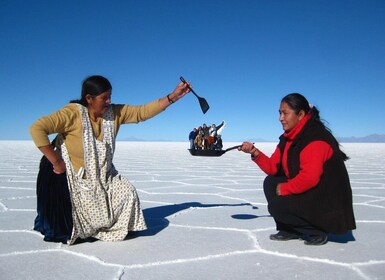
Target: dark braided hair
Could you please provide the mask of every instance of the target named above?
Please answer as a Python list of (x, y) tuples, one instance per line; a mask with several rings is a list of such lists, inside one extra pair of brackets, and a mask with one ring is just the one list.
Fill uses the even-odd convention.
[[(311, 120), (319, 124), (323, 127), (328, 131), (329, 131), (336, 144), (338, 148), (341, 146), (332, 134), (331, 130), (326, 126), (323, 120), (321, 120), (320, 116), (320, 112), (315, 106), (311, 106), (306, 98), (302, 95), (298, 93), (291, 93), (282, 98), (281, 103), (283, 102), (287, 103), (290, 108), (296, 112), (296, 114), (299, 114), (301, 110), (303, 110), (306, 116), (309, 112), (311, 114), (310, 119)], [(339, 153), (340, 152), (343, 159), (344, 160), (346, 160), (350, 158), (343, 152), (339, 149)]]
[(77, 103), (87, 107), (88, 104), (86, 99), (86, 95), (90, 94), (93, 97), (102, 94), (102, 93), (112, 89), (112, 87), (109, 81), (105, 77), (98, 75), (88, 76), (83, 82), (82, 84), (81, 99), (71, 100), (70, 103)]

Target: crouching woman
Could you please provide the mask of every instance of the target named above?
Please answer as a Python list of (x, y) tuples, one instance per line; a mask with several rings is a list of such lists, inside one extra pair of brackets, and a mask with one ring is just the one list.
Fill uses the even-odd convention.
[(320, 119), (319, 111), (315, 106), (311, 107), (305, 97), (297, 93), (286, 95), (281, 101), (279, 113), (284, 132), (274, 153), (269, 157), (259, 150), (251, 142), (244, 142), (239, 149), (250, 154), (253, 161), (268, 175), (264, 181), (264, 191), (268, 204), (268, 210), (274, 219), (278, 233), (270, 235), (270, 239), (280, 241), (303, 238), (306, 245), (321, 245), (326, 243), (328, 239), (328, 233), (344, 234), (351, 230), (356, 228), (352, 202), (352, 193), (347, 170), (344, 163), (348, 158), (346, 154), (340, 150), (338, 142)]

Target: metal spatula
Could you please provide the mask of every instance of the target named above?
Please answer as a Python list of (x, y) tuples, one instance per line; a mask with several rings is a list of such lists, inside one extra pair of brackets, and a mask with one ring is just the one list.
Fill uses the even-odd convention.
[[(192, 93), (197, 97), (200, 104), (201, 109), (204, 114), (208, 111), (210, 107), (206, 100), (206, 99), (203, 98), (197, 95), (194, 91), (190, 86), (188, 86)], [(182, 82), (186, 84), (186, 81), (181, 75), (180, 79)]]

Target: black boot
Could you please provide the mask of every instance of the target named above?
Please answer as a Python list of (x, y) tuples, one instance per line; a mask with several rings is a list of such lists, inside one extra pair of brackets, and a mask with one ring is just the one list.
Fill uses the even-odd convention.
[(279, 232), (275, 234), (271, 234), (270, 237), (271, 240), (280, 241), (285, 241), (295, 239), (299, 239), (299, 236), (297, 234), (281, 230)]
[(315, 235), (310, 235), (306, 241), (303, 243), (306, 245), (322, 245), (327, 243), (328, 239), (328, 237), (326, 233), (321, 233), (323, 234)]

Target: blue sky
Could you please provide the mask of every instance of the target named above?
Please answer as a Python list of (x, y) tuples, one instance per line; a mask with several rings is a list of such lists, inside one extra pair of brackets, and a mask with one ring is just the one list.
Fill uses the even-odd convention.
[(29, 140), (29, 125), (41, 116), (51, 113), (80, 96), (81, 81), (88, 75), (99, 74), (106, 76), (113, 84), (113, 103), (143, 104), (165, 95), (172, 91), (182, 74), (193, 86), (195, 91), (207, 100), (211, 108), (205, 115), (201, 112), (197, 99), (191, 94), (170, 107), (163, 113), (143, 123), (123, 126), (119, 133), (118, 140), (134, 137), (147, 140), (169, 140), (186, 141), (191, 129), (204, 123), (211, 124), (226, 120), (228, 126), (223, 132), (223, 141), (238, 141), (257, 139), (276, 141), (282, 130), (277, 118), (280, 99), (290, 92), (299, 92), (306, 96), (311, 104), (316, 105), (336, 136), (364, 136), (375, 133), (385, 134), (383, 107), (385, 102), (385, 0), (350, 1), (326, 0), (303, 1), (253, 0), (209, 0), (71, 1), (59, 1), (3, 0), (0, 9), (0, 88), (4, 114), (0, 121), (0, 140)]

